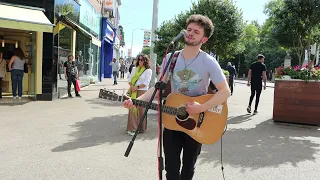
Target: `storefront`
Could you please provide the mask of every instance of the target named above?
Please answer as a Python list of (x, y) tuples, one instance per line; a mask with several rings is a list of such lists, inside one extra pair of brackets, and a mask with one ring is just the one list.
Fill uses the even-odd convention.
[(87, 32), (88, 32), (88, 36), (86, 36), (82, 33), (77, 33), (76, 56), (78, 59), (78, 67), (80, 74), (80, 83), (85, 84), (93, 83), (99, 80), (98, 77), (100, 73), (100, 65), (101, 43), (100, 39), (101, 37), (101, 18), (102, 20), (101, 12), (98, 12), (91, 4), (88, 0), (81, 0), (80, 13), (80, 18), (79, 23), (82, 28)]
[(95, 10), (87, 0), (82, 0), (80, 4), (73, 0), (55, 0), (55, 13), (56, 15), (55, 19), (56, 25), (54, 33), (55, 35), (54, 47), (55, 57), (58, 63), (57, 72), (57, 76), (58, 82), (57, 86), (60, 96), (66, 93), (67, 83), (63, 74), (63, 65), (67, 60), (68, 55), (73, 55), (79, 71), (79, 77), (81, 85), (87, 85), (98, 80), (98, 76), (100, 68), (100, 56), (101, 40), (100, 42), (101, 17), (100, 13)]
[(100, 79), (105, 78), (111, 78), (112, 74), (112, 67), (109, 65), (112, 60), (112, 59), (114, 56), (114, 44), (116, 36), (115, 29), (108, 20), (108, 18), (103, 18), (102, 25), (102, 35), (103, 33), (102, 40), (102, 45), (101, 64), (101, 70)]
[[(0, 50), (3, 54), (3, 59), (8, 63), (13, 55), (16, 48), (21, 48), (24, 53), (26, 62), (29, 70), (28, 73), (24, 73), (23, 82), (23, 97), (29, 97), (35, 100), (42, 100), (45, 96), (46, 91), (44, 87), (46, 82), (53, 80), (51, 79), (43, 80), (44, 76), (49, 75), (48, 72), (44, 72), (46, 69), (43, 62), (50, 54), (52, 55), (52, 40), (53, 25), (47, 17), (53, 11), (48, 12), (47, 16), (44, 13), (44, 9), (37, 7), (25, 6), (29, 4), (23, 4), (24, 6), (16, 4), (14, 5), (1, 2), (0, 5)], [(12, 88), (11, 73), (7, 72), (2, 84), (3, 92), (3, 96), (12, 96)], [(50, 70), (52, 67), (52, 56), (51, 57), (48, 61), (50, 65)], [(49, 45), (43, 45), (46, 39)], [(12, 2), (19, 3), (19, 1), (10, 1)], [(51, 4), (45, 4), (49, 6)], [(51, 36), (51, 42), (50, 39), (50, 34)]]

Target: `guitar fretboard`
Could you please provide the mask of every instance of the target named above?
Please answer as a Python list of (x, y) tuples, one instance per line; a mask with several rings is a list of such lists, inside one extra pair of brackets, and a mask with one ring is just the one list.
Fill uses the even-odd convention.
[[(177, 111), (177, 108), (166, 106), (162, 106), (162, 111), (168, 114), (172, 115), (176, 115)], [(137, 106), (146, 107), (147, 107), (148, 103), (149, 102), (133, 99), (132, 100), (133, 104)], [(158, 104), (153, 103), (150, 105), (150, 109), (158, 111)]]

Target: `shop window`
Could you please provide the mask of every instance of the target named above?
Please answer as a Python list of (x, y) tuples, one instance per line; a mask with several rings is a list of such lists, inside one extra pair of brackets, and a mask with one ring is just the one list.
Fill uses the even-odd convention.
[(59, 47), (64, 49), (71, 50), (72, 48), (72, 29), (66, 27), (61, 30), (60, 29), (59, 36)]

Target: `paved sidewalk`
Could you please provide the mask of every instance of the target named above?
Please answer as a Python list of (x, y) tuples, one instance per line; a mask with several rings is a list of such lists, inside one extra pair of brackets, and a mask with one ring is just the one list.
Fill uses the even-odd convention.
[[(81, 92), (82, 98), (64, 98), (49, 102), (35, 101), (18, 104), (11, 106), (1, 105), (0, 112), (0, 179), (15, 179), (32, 180), (37, 179), (60, 180), (127, 180), (131, 179), (148, 180), (157, 180), (157, 116), (153, 114), (148, 115), (148, 131), (138, 135), (128, 158), (123, 156), (132, 138), (125, 133), (127, 122), (127, 110), (123, 108), (119, 102), (111, 102), (107, 100), (98, 98), (100, 88), (112, 89), (119, 92), (128, 87), (127, 80), (119, 80), (119, 85), (113, 86), (113, 79), (106, 79), (102, 82), (83, 88)], [(318, 180), (320, 176), (320, 127), (273, 123), (272, 119), (273, 101), (273, 88), (268, 88), (262, 92), (258, 115), (251, 115), (246, 113), (246, 108), (250, 94), (250, 88), (243, 84), (237, 84), (233, 96), (228, 99), (229, 114), (227, 131), (223, 137), (223, 161), (226, 180)], [(211, 145), (203, 145), (201, 154), (198, 160), (194, 180), (222, 180), (220, 157), (220, 141)]]
[[(247, 80), (245, 79), (235, 79), (235, 83), (240, 84), (245, 84), (246, 85), (247, 84)], [(269, 81), (267, 81), (267, 87), (274, 88), (274, 83)]]

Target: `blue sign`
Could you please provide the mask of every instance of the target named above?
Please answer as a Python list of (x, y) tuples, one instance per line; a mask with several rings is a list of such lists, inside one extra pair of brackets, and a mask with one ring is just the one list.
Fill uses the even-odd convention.
[(102, 16), (101, 15), (100, 13), (96, 11), (96, 9), (87, 1), (89, 0), (81, 0), (80, 13), (80, 24), (86, 27), (85, 29), (89, 29), (92, 34), (96, 36), (99, 40), (100, 39), (101, 21)]
[(115, 35), (115, 31), (111, 24), (108, 22), (108, 18), (103, 18), (103, 25), (102, 34), (103, 32), (102, 36), (102, 40), (105, 40), (109, 42), (109, 43), (113, 43), (115, 39), (116, 33)]
[(105, 36), (109, 41), (113, 42), (115, 35), (114, 31), (109, 24), (106, 24), (106, 29)]

